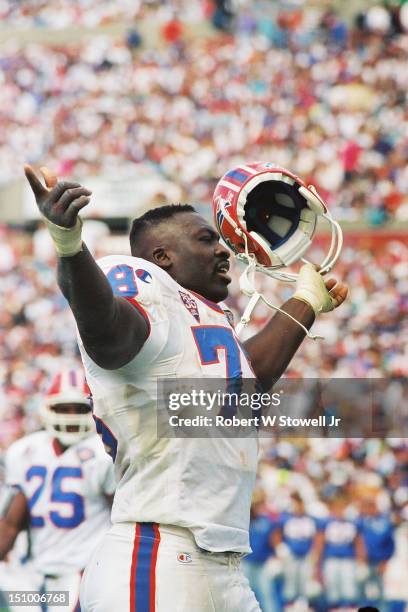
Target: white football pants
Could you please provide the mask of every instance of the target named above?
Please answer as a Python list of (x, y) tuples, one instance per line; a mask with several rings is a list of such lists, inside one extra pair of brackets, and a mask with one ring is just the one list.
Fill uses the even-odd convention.
[(96, 549), (84, 574), (80, 592), (81, 612), (111, 612), (115, 610), (122, 612), (260, 612), (260, 608), (240, 567), (241, 554), (235, 553), (211, 553), (198, 548), (190, 531), (180, 527), (158, 525), (154, 523), (122, 523), (113, 526)]

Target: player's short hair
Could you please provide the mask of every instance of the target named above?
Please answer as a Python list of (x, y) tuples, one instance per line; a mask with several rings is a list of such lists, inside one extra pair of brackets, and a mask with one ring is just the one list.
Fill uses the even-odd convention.
[(156, 226), (170, 219), (176, 215), (181, 213), (192, 212), (196, 212), (195, 208), (188, 204), (171, 204), (154, 208), (149, 210), (139, 217), (135, 218), (132, 222), (129, 237), (131, 249), (136, 245), (139, 238), (143, 232), (149, 227)]

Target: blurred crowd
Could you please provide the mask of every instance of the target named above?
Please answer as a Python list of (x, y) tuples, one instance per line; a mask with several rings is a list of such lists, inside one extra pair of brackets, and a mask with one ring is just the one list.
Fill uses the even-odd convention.
[(114, 2), (110, 0), (55, 0), (52, 4), (44, 0), (26, 0), (22, 2), (18, 0), (0, 0), (0, 28), (14, 28), (20, 30), (37, 28), (50, 29), (61, 29), (80, 26), (86, 28), (108, 25), (112, 23), (136, 21), (144, 18), (154, 11), (154, 16), (160, 22), (166, 22), (177, 13), (182, 13), (183, 20), (196, 21), (203, 17), (203, 11), (206, 7), (206, 3), (201, 0), (142, 0), (118, 0)]
[[(408, 144), (408, 73), (406, 69), (408, 34), (401, 28), (365, 27), (362, 21), (349, 25), (334, 13), (289, 4), (286, 11), (277, 9), (281, 4), (267, 1), (241, 3), (231, 33), (220, 30), (209, 37), (187, 38), (170, 9), (175, 3), (158, 3), (170, 20), (161, 45), (153, 49), (140, 44), (140, 36), (133, 29), (125, 40), (97, 35), (62, 45), (30, 44), (20, 46), (16, 39), (3, 43), (0, 58), (0, 184), (20, 176), (23, 162), (45, 163), (64, 176), (131, 176), (146, 165), (154, 169), (157, 175), (181, 186), (184, 201), (209, 202), (217, 178), (244, 158), (273, 160), (312, 180), (338, 218), (353, 220), (362, 218), (375, 226), (392, 220), (408, 220), (408, 169), (406, 163)], [(38, 3), (4, 3), (0, 5), (24, 12), (26, 6), (37, 9)], [(91, 9), (95, 2), (61, 3), (70, 10), (78, 6)], [(138, 4), (118, 3), (118, 11), (132, 6), (136, 12)], [(56, 8), (49, 4), (42, 7), (45, 12)], [(100, 10), (114, 3), (101, 2)]]

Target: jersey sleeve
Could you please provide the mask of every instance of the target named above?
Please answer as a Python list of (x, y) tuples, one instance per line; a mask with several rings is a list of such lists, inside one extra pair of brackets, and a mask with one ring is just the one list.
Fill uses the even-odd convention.
[(138, 309), (146, 321), (150, 331), (153, 324), (166, 318), (167, 312), (164, 307), (160, 281), (155, 273), (153, 265), (148, 262), (136, 258), (125, 256), (109, 256), (101, 259), (97, 262), (106, 276), (111, 286), (114, 295), (118, 297), (122, 297), (131, 303), (134, 307)]

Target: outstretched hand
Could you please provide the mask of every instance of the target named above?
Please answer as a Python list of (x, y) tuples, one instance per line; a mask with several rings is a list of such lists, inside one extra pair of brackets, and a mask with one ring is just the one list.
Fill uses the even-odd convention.
[(34, 170), (30, 165), (25, 165), (24, 170), (27, 179), (35, 196), (36, 202), (41, 214), (52, 223), (62, 227), (69, 228), (74, 227), (80, 210), (90, 203), (90, 197), (92, 192), (76, 182), (64, 181), (58, 182), (57, 176), (45, 167), (40, 169), (45, 181), (45, 186), (41, 181)]

